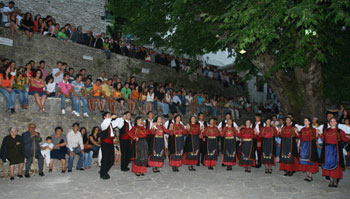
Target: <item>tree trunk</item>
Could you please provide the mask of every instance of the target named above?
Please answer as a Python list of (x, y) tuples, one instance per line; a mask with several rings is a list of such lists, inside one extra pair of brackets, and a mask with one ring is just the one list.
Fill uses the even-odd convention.
[[(267, 78), (267, 82), (279, 99), (284, 110), (288, 113), (293, 113), (294, 118), (299, 122), (305, 117), (313, 117), (315, 116), (321, 119), (325, 119), (325, 111), (323, 95), (323, 88), (321, 70), (322, 68), (320, 63), (314, 58), (310, 64), (301, 68), (287, 69), (281, 69)], [(268, 54), (262, 54), (255, 58), (252, 62), (263, 74), (268, 74), (275, 62), (274, 57)]]

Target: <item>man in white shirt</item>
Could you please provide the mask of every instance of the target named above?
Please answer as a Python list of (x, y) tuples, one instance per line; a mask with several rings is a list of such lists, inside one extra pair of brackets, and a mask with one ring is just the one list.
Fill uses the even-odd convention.
[(121, 129), (124, 124), (124, 119), (126, 118), (119, 118), (118, 119), (116, 115), (112, 115), (108, 112), (105, 112), (103, 115), (104, 120), (101, 124), (102, 135), (101, 138), (101, 146), (102, 158), (101, 163), (100, 178), (103, 179), (109, 179), (110, 177), (108, 173), (114, 162), (114, 139), (116, 136), (113, 129), (117, 127)]
[(10, 1), (8, 6), (5, 6), (2, 10), (2, 26), (8, 26), (8, 15), (9, 17), (12, 12), (13, 12), (15, 4), (13, 1)]
[(64, 69), (62, 62), (58, 61), (56, 65), (56, 68), (52, 69), (52, 74), (54, 78), (54, 82), (56, 83), (56, 86), (58, 86), (58, 83), (62, 81), (63, 81)]
[(77, 170), (84, 170), (82, 166), (83, 166), (84, 156), (83, 152), (84, 148), (83, 139), (81, 133), (77, 130), (79, 129), (79, 125), (78, 123), (74, 123), (72, 126), (73, 128), (67, 134), (67, 146), (69, 154), (68, 167), (68, 172), (72, 172), (73, 162), (74, 164), (74, 159), (75, 155), (79, 155), (79, 159), (77, 165)]

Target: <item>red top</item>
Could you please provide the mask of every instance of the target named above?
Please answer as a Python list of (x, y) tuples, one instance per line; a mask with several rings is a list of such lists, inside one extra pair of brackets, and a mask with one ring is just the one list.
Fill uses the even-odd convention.
[(142, 126), (134, 126), (131, 130), (127, 131), (127, 134), (132, 138), (130, 139), (142, 138), (146, 138), (148, 134), (150, 134), (151, 131), (147, 130)]
[(238, 134), (238, 137), (242, 139), (252, 139), (257, 137), (253, 128), (243, 128), (243, 130), (242, 128)]
[(184, 133), (194, 135), (199, 135), (201, 134), (200, 125), (198, 124), (190, 124), (190, 130), (186, 130), (186, 132)]
[(210, 126), (205, 128), (203, 133), (203, 137), (215, 136), (216, 137), (220, 136), (220, 133), (217, 127), (215, 126)]
[(264, 127), (260, 129), (260, 130), (259, 136), (262, 138), (272, 138), (278, 134), (276, 133), (278, 133), (276, 128), (274, 127)]
[[(33, 73), (32, 70), (29, 74), (29, 77), (33, 77)], [(27, 72), (26, 74), (25, 72), (24, 77), (28, 77)]]
[(309, 127), (305, 127), (301, 129), (299, 135), (301, 141), (308, 141), (312, 140), (316, 138), (318, 138), (316, 133), (316, 129), (311, 127), (311, 128)]
[(286, 126), (282, 128), (281, 134), (278, 136), (288, 138), (295, 137), (299, 137), (299, 136), (295, 134), (295, 131), (296, 127), (289, 125), (291, 126)]
[[(39, 88), (35, 87), (31, 85), (30, 84), (29, 91), (31, 91), (44, 92), (44, 91), (43, 87)], [(35, 79), (33, 79), (33, 83), (35, 84), (39, 84), (44, 85), (44, 80), (40, 79), (39, 80)]]
[(238, 132), (237, 131), (234, 127), (224, 127), (222, 133), (222, 135), (220, 136), (225, 137), (233, 137), (237, 136)]
[(1, 83), (2, 85), (0, 86), (10, 88), (12, 86), (11, 83), (11, 82), (14, 78), (14, 76), (10, 76), (10, 79), (8, 79), (4, 78), (3, 73), (0, 74)]
[(186, 134), (184, 127), (182, 124), (173, 124), (173, 130), (169, 130), (169, 135), (179, 135)]
[(326, 130), (326, 132), (321, 135), (321, 139), (323, 140), (326, 139), (326, 144), (337, 144), (338, 141), (342, 140), (342, 141), (346, 142), (350, 142), (350, 138), (349, 135), (345, 134), (344, 131), (340, 130), (340, 134), (339, 138), (340, 140), (338, 140), (337, 131), (338, 131), (337, 128), (330, 128)]
[(152, 134), (156, 136), (164, 136), (164, 133), (169, 133), (169, 130), (167, 129), (162, 125), (156, 125), (157, 129), (153, 129), (151, 130), (151, 134)]

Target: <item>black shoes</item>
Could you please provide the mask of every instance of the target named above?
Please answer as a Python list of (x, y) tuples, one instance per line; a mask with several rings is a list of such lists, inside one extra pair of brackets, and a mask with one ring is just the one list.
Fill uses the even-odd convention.
[(46, 175), (42, 172), (39, 172), (39, 176), (43, 176), (42, 177)]
[(227, 166), (227, 171), (231, 171), (232, 170), (232, 166)]
[(214, 170), (214, 168), (210, 166), (209, 168), (208, 166), (208, 170)]
[(53, 172), (52, 171), (52, 169), (49, 169), (49, 173)]
[(25, 178), (30, 178), (30, 177), (29, 173), (26, 173), (25, 176)]
[(23, 178), (23, 175), (16, 175), (20, 178)]
[(67, 170), (62, 170), (61, 173), (65, 173), (66, 171)]
[(72, 172), (72, 170), (68, 170), (68, 173)]
[(77, 170), (84, 171), (86, 169), (82, 168), (77, 168)]
[(120, 170), (125, 172), (131, 170), (128, 168), (124, 168), (126, 169), (122, 169)]
[(110, 179), (110, 177), (107, 173), (106, 175), (100, 176), (100, 178), (106, 180)]
[(15, 178), (14, 177), (10, 177), (10, 180), (14, 180)]
[(14, 108), (12, 108), (10, 109), (12, 114), (16, 113)]

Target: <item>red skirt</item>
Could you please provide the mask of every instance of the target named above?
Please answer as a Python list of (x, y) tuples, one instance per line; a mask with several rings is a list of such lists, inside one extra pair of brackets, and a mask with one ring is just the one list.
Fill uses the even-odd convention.
[(313, 165), (309, 165), (299, 164), (298, 169), (299, 171), (306, 172), (317, 173), (319, 171), (319, 167), (318, 163), (313, 163)]
[(148, 165), (151, 167), (159, 167), (157, 168), (163, 167), (164, 163), (163, 161), (151, 161), (149, 156), (148, 161)]
[(336, 169), (332, 170), (330, 170), (322, 169), (322, 175), (324, 176), (328, 176), (332, 178), (342, 179), (343, 175), (343, 170), (340, 166), (339, 164), (338, 164)]
[(187, 157), (187, 153), (185, 153), (183, 157), (183, 164), (186, 165), (193, 165), (191, 166), (196, 165), (198, 164), (198, 159), (196, 160), (188, 160)]
[(171, 157), (169, 161), (169, 166), (175, 167), (179, 167), (182, 166), (182, 160), (171, 160)]
[(146, 166), (137, 166), (133, 161), (132, 166), (132, 172), (135, 173), (146, 173), (147, 171), (147, 170)]
[(224, 161), (224, 155), (222, 155), (222, 163), (227, 166), (231, 166), (236, 165), (237, 159), (237, 155), (236, 157), (236, 161), (234, 162), (228, 162)]
[(299, 167), (298, 159), (296, 158), (294, 158), (294, 164), (280, 163), (280, 170), (288, 171), (289, 172), (294, 171), (298, 171), (298, 165)]
[(216, 160), (208, 160), (204, 159), (203, 165), (207, 167), (212, 167), (216, 166)]

